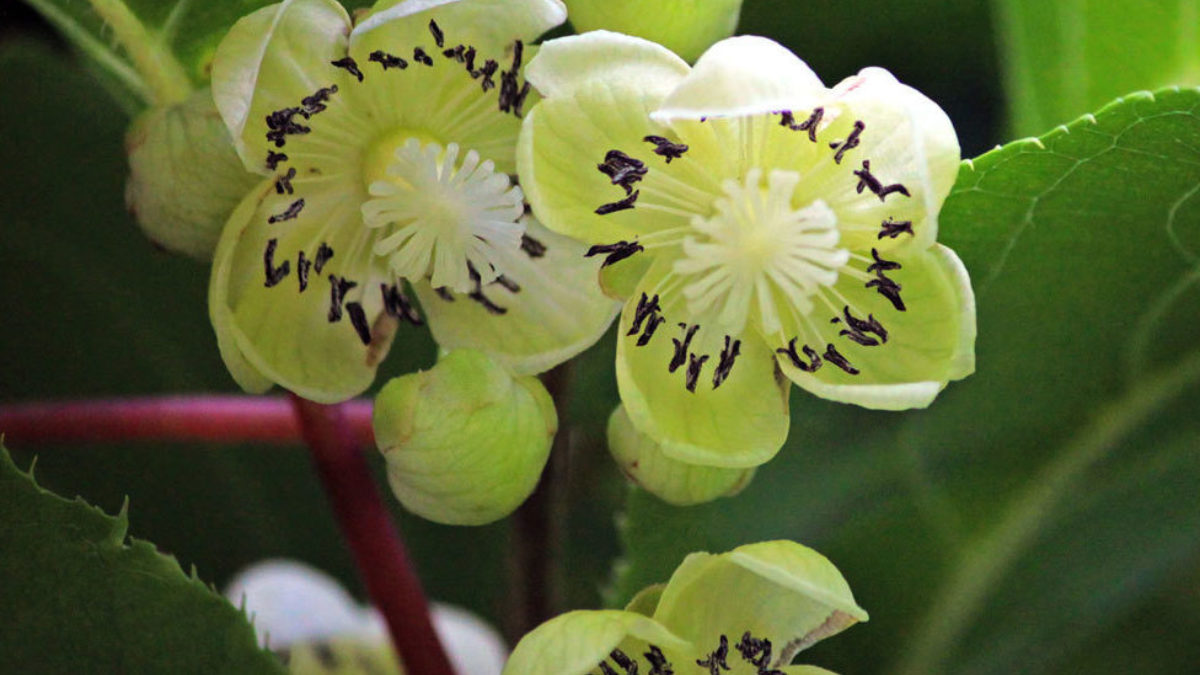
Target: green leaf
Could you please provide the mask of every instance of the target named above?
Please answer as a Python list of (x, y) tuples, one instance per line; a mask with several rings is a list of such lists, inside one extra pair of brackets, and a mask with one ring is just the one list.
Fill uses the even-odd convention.
[(174, 558), (160, 554), (150, 542), (127, 538), (127, 510), (112, 518), (81, 500), (68, 501), (38, 487), (33, 477), (18, 470), (4, 447), (0, 448), (0, 552), (0, 596), (5, 598), (6, 629), (0, 632), (0, 649), (6, 667), (14, 672), (103, 672), (260, 673), (285, 672), (278, 660), (256, 645), (254, 632), (244, 615), (193, 574), (187, 576)]
[(1190, 0), (1074, 0), (1055, 2), (1033, 0), (993, 0), (1000, 41), (1013, 130), (1020, 135), (1040, 133), (1101, 106), (1125, 92), (1170, 86), (1200, 84), (1200, 3)]
[[(1129, 96), (1041, 139), (1018, 141), (965, 164), (941, 217), (941, 240), (959, 253), (974, 279), (979, 311), (978, 372), (948, 388), (929, 410), (898, 414), (876, 413), (793, 395), (793, 432), (788, 444), (740, 496), (702, 507), (677, 510), (641, 493), (630, 499), (625, 534), (628, 566), (618, 578), (614, 601), (665, 577), (688, 550), (726, 550), (747, 541), (787, 537), (822, 550), (843, 572), (872, 622), (820, 648), (807, 660), (842, 672), (959, 673), (1098, 672), (1084, 645), (1121, 645), (1105, 665), (1113, 673), (1137, 672), (1135, 632), (1117, 630), (1130, 617), (1180, 611), (1162, 606), (1166, 590), (1200, 562), (1200, 463), (1195, 452), (1200, 438), (1200, 339), (1200, 90), (1169, 90)], [(1177, 644), (1157, 661), (1184, 672), (1200, 657), (1196, 645)]]

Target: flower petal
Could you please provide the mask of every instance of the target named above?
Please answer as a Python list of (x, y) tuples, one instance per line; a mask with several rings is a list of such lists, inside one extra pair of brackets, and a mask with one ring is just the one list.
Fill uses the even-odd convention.
[(678, 119), (698, 120), (704, 118), (740, 116), (809, 107), (825, 93), (826, 89), (815, 73), (794, 54), (773, 40), (756, 36), (738, 36), (718, 42), (701, 55), (692, 71), (652, 114), (654, 120), (665, 123)]
[[(298, 193), (306, 195), (296, 216), (280, 221), (279, 216), (295, 209), (297, 195), (278, 195), (266, 181), (243, 201), (225, 228), (215, 255), (209, 289), (209, 311), (224, 359), (241, 386), (259, 392), (267, 379), (316, 402), (335, 402), (355, 396), (371, 385), (377, 364), (387, 352), (397, 323), (383, 313), (381, 286), (387, 279), (375, 266), (361, 223), (357, 201), (332, 185), (319, 189), (296, 182)], [(369, 344), (363, 343), (359, 329), (369, 337)], [(248, 375), (252, 370), (262, 375), (257, 379)], [(332, 256), (321, 253), (323, 245)]]
[(617, 648), (627, 641), (659, 647), (664, 652), (691, 655), (691, 645), (674, 635), (666, 628), (652, 619), (630, 611), (605, 610), (601, 611), (572, 611), (549, 620), (523, 637), (514, 649), (503, 671), (504, 675), (584, 675), (591, 672)]
[(366, 48), (366, 44), (396, 52), (410, 50), (421, 45), (430, 55), (441, 50), (429, 28), (429, 21), (434, 20), (443, 33), (444, 47), (451, 48), (458, 44), (470, 45), (486, 53), (501, 52), (515, 39), (531, 42), (547, 31), (563, 23), (567, 16), (566, 6), (559, 0), (381, 0), (357, 24), (351, 36), (351, 44), (355, 49)]
[(708, 502), (724, 496), (731, 496), (741, 491), (753, 477), (756, 469), (734, 469), (688, 464), (666, 456), (656, 442), (634, 428), (623, 407), (619, 406), (610, 417), (607, 433), (609, 448), (623, 473), (635, 483), (672, 505), (685, 506)]
[[(632, 424), (660, 445), (665, 456), (688, 463), (727, 468), (748, 468), (763, 464), (776, 454), (786, 438), (789, 420), (787, 401), (790, 388), (777, 380), (772, 350), (753, 332), (740, 336), (740, 343), (711, 326), (692, 329), (682, 292), (659, 294), (672, 262), (659, 260), (652, 268), (622, 311), (618, 341), (616, 369), (621, 398)], [(717, 376), (722, 360), (732, 362), (723, 379)], [(645, 336), (651, 325), (655, 327), (647, 341)], [(687, 385), (690, 379), (694, 384), (691, 392)], [(650, 312), (656, 300), (659, 308)]]
[[(517, 155), (522, 187), (535, 212), (549, 228), (595, 245), (635, 239), (637, 235), (687, 225), (692, 214), (708, 209), (710, 179), (704, 169), (681, 160), (668, 164), (666, 156), (655, 156), (659, 147), (645, 138), (672, 136), (670, 130), (647, 117), (671, 88), (687, 74), (687, 65), (665, 49), (643, 40), (605, 31), (548, 41), (528, 67), (528, 79), (546, 97), (525, 116)], [(615, 175), (614, 161), (636, 170)], [(615, 208), (628, 199), (626, 209)]]
[(413, 284), (435, 337), (442, 349), (470, 348), (485, 352), (517, 374), (537, 374), (561, 363), (594, 344), (608, 327), (619, 308), (618, 304), (604, 295), (597, 282), (598, 260), (584, 258), (585, 247), (572, 239), (550, 232), (532, 219), (525, 219), (526, 233), (522, 250), (498, 252), (497, 268), (504, 278), (482, 288), (479, 297), (457, 294), (447, 296), (435, 292), (427, 281)]
[[(940, 106), (919, 92), (897, 81), (887, 70), (868, 68), (836, 85), (826, 108), (839, 111), (837, 120), (821, 136), (821, 141), (842, 142), (853, 133), (852, 121), (865, 125), (856, 139), (858, 145), (846, 150), (837, 171), (825, 171), (810, 178), (812, 192), (819, 192), (837, 214), (844, 234), (843, 245), (855, 250), (876, 247), (885, 252), (904, 246), (927, 248), (937, 237), (937, 215), (957, 177), (960, 163), (960, 148), (953, 125)], [(899, 192), (876, 196), (861, 180), (864, 171), (876, 178), (884, 190), (903, 186), (909, 197)], [(912, 234), (888, 234), (884, 222), (911, 222)]]
[[(896, 269), (881, 270), (872, 275), (843, 273), (833, 290), (841, 296), (822, 304), (802, 327), (793, 324), (774, 340), (786, 347), (792, 336), (796, 337), (797, 353), (807, 345), (824, 360), (814, 373), (797, 367), (789, 355), (778, 353), (779, 364), (784, 373), (801, 387), (823, 398), (877, 409), (896, 410), (928, 406), (949, 381), (964, 377), (974, 371), (975, 305), (968, 275), (959, 258), (949, 249), (938, 244), (927, 251), (899, 252), (883, 260), (901, 265)], [(875, 287), (867, 288), (862, 280), (892, 279), (898, 286), (896, 293), (906, 310), (901, 311)], [(857, 331), (863, 340), (879, 344), (865, 345), (851, 337), (855, 332), (846, 317), (845, 307), (849, 307), (851, 316), (859, 321), (875, 320), (886, 333), (886, 343), (878, 332), (864, 329)], [(848, 366), (860, 372), (853, 375), (830, 360), (827, 350), (828, 345), (844, 358)]]
[(848, 585), (834, 565), (818, 552), (791, 541), (779, 540), (746, 545), (724, 554), (696, 553), (689, 555), (672, 576), (659, 601), (654, 618), (684, 638), (704, 648), (717, 645), (723, 635), (734, 644), (747, 632), (756, 639), (769, 640), (781, 663), (788, 663), (796, 652), (857, 622), (867, 620), (868, 616), (856, 603)]
[(272, 112), (300, 105), (303, 98), (332, 83), (337, 72), (329, 63), (345, 56), (350, 20), (343, 7), (333, 0), (286, 0), (281, 3), (262, 8), (240, 19), (221, 42), (214, 57), (212, 72), (212, 86), (214, 100), (233, 138), (239, 154), (248, 170), (262, 173), (267, 152), (275, 147), (266, 137), (267, 127), (263, 120)]

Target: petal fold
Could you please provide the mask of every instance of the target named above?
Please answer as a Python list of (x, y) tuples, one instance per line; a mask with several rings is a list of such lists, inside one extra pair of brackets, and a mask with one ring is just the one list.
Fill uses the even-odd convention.
[(813, 70), (794, 54), (773, 40), (756, 36), (739, 36), (720, 41), (707, 50), (699, 59), (692, 71), (652, 114), (652, 118), (663, 123), (679, 119), (697, 120), (703, 118), (729, 117), (798, 109), (810, 106), (827, 91)]

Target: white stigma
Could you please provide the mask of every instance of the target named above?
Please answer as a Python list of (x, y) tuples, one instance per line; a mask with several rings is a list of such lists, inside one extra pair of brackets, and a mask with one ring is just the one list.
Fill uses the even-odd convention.
[(435, 288), (446, 287), (461, 294), (474, 290), (476, 283), (489, 284), (501, 274), (494, 265), (498, 251), (519, 248), (524, 227), (519, 221), (524, 212), (521, 188), (511, 185), (508, 175), (496, 173), (493, 161), (481, 161), (478, 152), (469, 150), (458, 165), (459, 145), (451, 143), (444, 149), (433, 141), (423, 146), (412, 137), (395, 151), (394, 160), (386, 170), (388, 180), (377, 180), (368, 185), (372, 198), (361, 207), (367, 227), (383, 229), (386, 234), (374, 244), (374, 254), (387, 257), (390, 268), (396, 275), (414, 280), (428, 277)]
[(800, 176), (797, 172), (774, 170), (769, 173), (765, 190), (761, 185), (762, 171), (756, 168), (748, 171), (742, 184), (728, 179), (723, 185), (724, 196), (715, 201), (716, 214), (708, 218), (694, 216), (690, 225), (696, 234), (683, 240), (684, 258), (676, 262), (672, 271), (685, 278), (684, 294), (693, 316), (710, 316), (729, 334), (740, 335), (753, 308), (757, 308), (763, 334), (770, 335), (781, 330), (783, 312), (794, 312), (797, 318), (813, 311), (813, 295), (836, 282), (839, 270), (850, 260), (850, 252), (837, 247), (840, 237), (834, 212), (820, 199), (798, 210), (791, 205)]

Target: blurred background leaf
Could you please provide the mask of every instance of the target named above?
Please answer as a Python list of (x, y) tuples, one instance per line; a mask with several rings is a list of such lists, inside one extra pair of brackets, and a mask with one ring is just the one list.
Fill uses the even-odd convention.
[(1200, 85), (1200, 5), (1194, 0), (1064, 0), (1052, 3), (1039, 0), (994, 0), (1013, 135), (1035, 135), (1087, 113), (1126, 93), (1175, 85)]
[[(703, 507), (676, 510), (641, 492), (631, 496), (624, 535), (629, 555), (614, 598), (619, 603), (647, 584), (664, 580), (688, 550), (723, 550), (758, 539), (791, 538), (820, 549), (843, 570), (872, 621), (820, 646), (806, 660), (844, 672), (955, 673), (1194, 672), (1200, 653), (1196, 642), (1166, 639), (1156, 652), (1126, 638), (1120, 627), (1157, 607), (1160, 632), (1195, 624), (1196, 608), (1162, 607), (1161, 595), (1194, 584), (1200, 556), (1200, 419), (1194, 414), (1200, 404), (1200, 198), (1200, 90), (1132, 96), (1039, 141), (1016, 142), (964, 166), (941, 216), (941, 240), (959, 253), (973, 276), (979, 310), (978, 373), (951, 385), (929, 410), (900, 414), (879, 413), (826, 403), (797, 391), (790, 442), (740, 496)], [(1103, 662), (1088, 658), (1091, 644), (1124, 643)]]
[(285, 673), (277, 658), (257, 646), (255, 633), (245, 615), (194, 575), (186, 575), (175, 559), (158, 553), (151, 542), (128, 538), (128, 518), (125, 509), (115, 518), (79, 499), (71, 502), (38, 487), (31, 475), (20, 471), (0, 444), (0, 550), (19, 554), (0, 556), (0, 596), (5, 598), (5, 616), (17, 623), (0, 632), (0, 660), (7, 672), (60, 672)]

